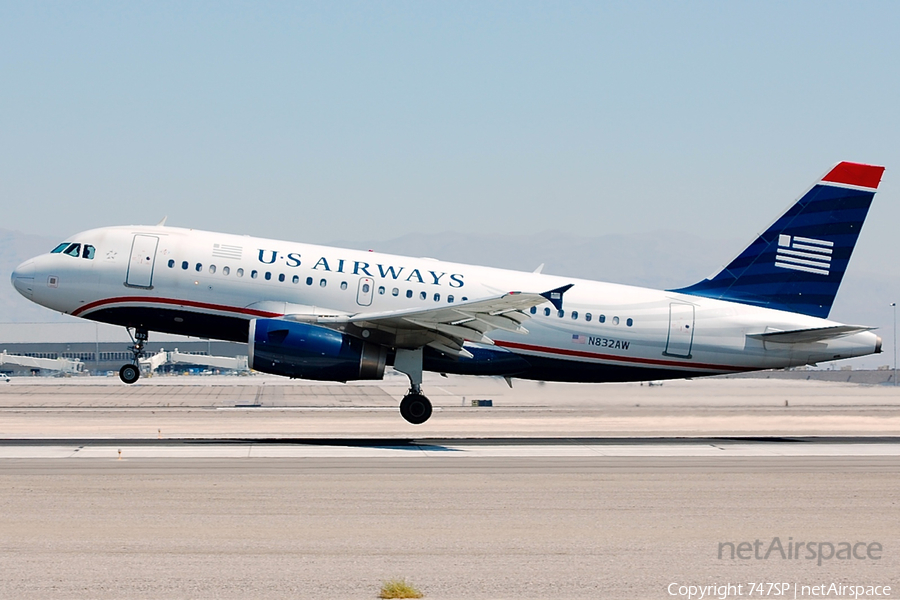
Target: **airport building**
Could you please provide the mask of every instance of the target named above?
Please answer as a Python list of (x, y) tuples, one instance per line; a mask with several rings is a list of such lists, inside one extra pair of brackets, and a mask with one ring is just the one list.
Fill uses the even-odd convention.
[[(121, 366), (132, 361), (132, 354), (129, 349), (132, 342), (125, 328), (88, 321), (75, 321), (59, 323), (0, 323), (0, 353), (43, 359), (66, 359), (83, 362), (83, 372), (95, 375), (104, 375), (112, 371), (118, 371)], [(202, 356), (247, 357), (247, 344), (193, 338), (151, 332), (144, 353), (149, 356), (162, 351), (175, 351)], [(12, 375), (52, 375), (52, 370), (14, 364), (5, 361), (0, 366), (0, 372)], [(165, 366), (166, 370), (193, 370), (190, 365)]]

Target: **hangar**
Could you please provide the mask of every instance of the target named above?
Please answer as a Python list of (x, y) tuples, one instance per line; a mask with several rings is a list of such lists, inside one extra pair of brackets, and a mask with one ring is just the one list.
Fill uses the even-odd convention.
[[(111, 371), (117, 371), (122, 365), (131, 361), (131, 353), (128, 349), (132, 342), (124, 328), (88, 321), (74, 321), (55, 323), (0, 323), (0, 353), (45, 359), (56, 359), (63, 358), (84, 362), (83, 373), (95, 375), (103, 375)], [(241, 357), (247, 355), (247, 344), (209, 340), (164, 334), (152, 334), (145, 351), (147, 356), (162, 351), (174, 351), (205, 356)], [(0, 371), (11, 375), (52, 374), (45, 371), (26, 366), (2, 364)], [(168, 369), (183, 370), (191, 369), (189, 365), (164, 367)]]

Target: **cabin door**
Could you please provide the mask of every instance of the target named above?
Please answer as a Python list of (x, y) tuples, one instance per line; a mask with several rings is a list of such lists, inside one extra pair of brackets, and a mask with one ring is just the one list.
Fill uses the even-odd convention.
[(155, 236), (136, 234), (134, 238), (125, 282), (128, 287), (151, 288), (154, 265), (159, 238)]
[(687, 358), (691, 358), (691, 353), (694, 330), (694, 306), (686, 303), (671, 303), (670, 308), (668, 338), (664, 355)]

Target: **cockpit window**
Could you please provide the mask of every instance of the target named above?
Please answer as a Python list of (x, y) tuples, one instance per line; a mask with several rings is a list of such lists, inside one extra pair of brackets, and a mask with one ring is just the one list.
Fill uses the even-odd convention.
[(73, 243), (66, 249), (64, 253), (71, 256), (75, 257), (79, 257), (80, 253), (81, 245), (77, 243)]
[(70, 242), (65, 242), (60, 244), (51, 251), (51, 253), (62, 253), (70, 244)]
[(86, 259), (93, 259), (95, 254), (95, 250), (94, 246), (90, 245), (84, 245), (82, 257)]

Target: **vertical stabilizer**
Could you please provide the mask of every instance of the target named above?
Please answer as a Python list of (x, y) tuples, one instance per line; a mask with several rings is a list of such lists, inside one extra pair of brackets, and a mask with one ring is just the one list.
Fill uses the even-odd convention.
[(840, 162), (823, 177), (735, 259), (714, 276), (688, 287), (671, 291), (794, 312), (821, 318), (827, 318), (873, 198), (882, 177), (884, 167), (845, 162)]

